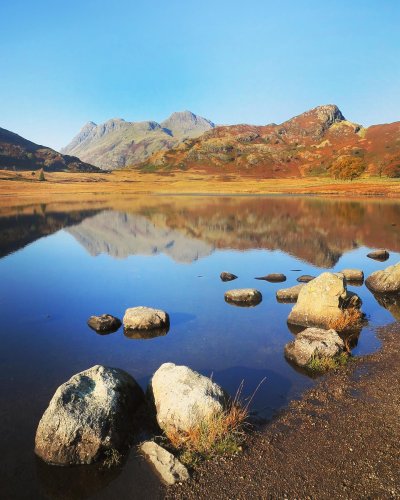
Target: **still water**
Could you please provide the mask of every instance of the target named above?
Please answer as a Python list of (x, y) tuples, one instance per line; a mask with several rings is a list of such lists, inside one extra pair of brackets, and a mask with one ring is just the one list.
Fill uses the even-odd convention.
[[(386, 200), (350, 201), (278, 197), (148, 197), (109, 203), (41, 205), (3, 210), (0, 214), (0, 277), (1, 344), (0, 359), (1, 419), (0, 498), (151, 498), (157, 495), (158, 482), (145, 462), (132, 453), (123, 469), (106, 471), (91, 467), (59, 468), (45, 466), (33, 454), (34, 436), (38, 421), (57, 387), (74, 374), (97, 364), (121, 368), (128, 372), (145, 388), (153, 372), (165, 361), (184, 364), (211, 377), (233, 395), (243, 379), (245, 394), (250, 395), (262, 379), (267, 378), (253, 400), (252, 409), (268, 419), (316, 382), (288, 365), (283, 355), (283, 346), (294, 337), (285, 323), (292, 305), (276, 303), (276, 289), (297, 284), (296, 278), (302, 274), (317, 275), (323, 271), (357, 267), (368, 274), (400, 261), (400, 203)], [(110, 335), (98, 335), (86, 325), (88, 317), (95, 314), (109, 313), (121, 318), (126, 308), (140, 305), (161, 308), (170, 313), (171, 327), (167, 335), (149, 339), (134, 339), (124, 336), (122, 329)], [(379, 347), (376, 328), (400, 318), (400, 306), (395, 304), (388, 310), (380, 306), (364, 285), (350, 288), (361, 296), (368, 323), (361, 332), (353, 354), (358, 355), (371, 352)], [(224, 293), (228, 288), (256, 288), (262, 292), (263, 300), (257, 307), (239, 308), (224, 302)], [(366, 258), (368, 250), (382, 247), (390, 251), (390, 259), (383, 263)], [(283, 284), (255, 281), (254, 277), (276, 272), (285, 274), (288, 280)], [(235, 282), (224, 283), (218, 278), (222, 270), (240, 276)]]

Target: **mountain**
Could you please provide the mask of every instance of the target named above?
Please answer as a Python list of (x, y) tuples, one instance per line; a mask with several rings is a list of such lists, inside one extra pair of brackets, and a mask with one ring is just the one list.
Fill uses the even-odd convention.
[(169, 149), (188, 139), (198, 137), (204, 132), (216, 127), (211, 121), (196, 115), (189, 111), (175, 112), (161, 124), (154, 121), (134, 122), (128, 122), (120, 118), (115, 118), (98, 125), (89, 121), (72, 140), (67, 146), (62, 149), (62, 153), (77, 155), (81, 160), (89, 162), (103, 169), (115, 169), (140, 163), (159, 150)]
[(309, 175), (324, 175), (334, 159), (342, 155), (360, 157), (366, 166), (366, 174), (382, 174), (394, 177), (400, 177), (400, 122), (371, 126), (367, 128), (347, 120), (336, 105), (327, 105), (317, 107), (280, 124), (271, 124), (263, 126), (246, 125), (220, 126), (207, 131), (200, 137), (188, 140), (174, 148), (157, 152), (135, 168), (146, 170), (195, 169), (210, 173), (237, 174), (271, 178), (288, 177), (299, 177)]
[(6, 129), (0, 128), (0, 169), (31, 170), (41, 168), (47, 171), (63, 171), (86, 172), (99, 172), (98, 168), (83, 162), (77, 157), (67, 155), (63, 155), (50, 148), (36, 144)]

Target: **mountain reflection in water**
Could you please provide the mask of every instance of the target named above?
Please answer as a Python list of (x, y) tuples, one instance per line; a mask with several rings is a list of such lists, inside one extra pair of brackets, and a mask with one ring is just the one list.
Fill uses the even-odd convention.
[(89, 208), (68, 207), (62, 211), (41, 205), (33, 208), (30, 214), (15, 214), (0, 218), (0, 227), (2, 234), (0, 245), (0, 257), (67, 226), (68, 231), (92, 255), (104, 253), (117, 258), (125, 258), (131, 255), (150, 255), (164, 253), (178, 262), (191, 262), (209, 255), (216, 249), (232, 249), (241, 250), (256, 249), (281, 250), (313, 265), (326, 268), (333, 267), (344, 253), (360, 246), (386, 248), (393, 251), (400, 251), (400, 234), (395, 223), (400, 220), (400, 204), (395, 201), (348, 201), (316, 198), (258, 197), (173, 197), (169, 198), (147, 197), (127, 204), (123, 209), (112, 210), (112, 206)]

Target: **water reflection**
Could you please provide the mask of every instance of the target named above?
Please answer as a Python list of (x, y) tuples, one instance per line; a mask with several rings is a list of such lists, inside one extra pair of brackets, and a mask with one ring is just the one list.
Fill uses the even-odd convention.
[(125, 258), (130, 255), (152, 255), (164, 253), (178, 262), (191, 262), (209, 255), (217, 249), (256, 249), (281, 250), (319, 267), (329, 268), (335, 265), (344, 253), (360, 246), (384, 248), (394, 251), (400, 251), (400, 233), (392, 224), (400, 218), (400, 204), (396, 202), (380, 201), (352, 201), (278, 197), (270, 198), (225, 197), (221, 198), (164, 198), (150, 197), (126, 203), (125, 210), (91, 209), (65, 208), (66, 212), (54, 211), (51, 206), (39, 205), (32, 208), (32, 213), (15, 214), (0, 218), (0, 228), (2, 232), (0, 251), (1, 256), (16, 250), (41, 237), (52, 233), (63, 227), (69, 227), (68, 231), (92, 256), (104, 253), (117, 258)]

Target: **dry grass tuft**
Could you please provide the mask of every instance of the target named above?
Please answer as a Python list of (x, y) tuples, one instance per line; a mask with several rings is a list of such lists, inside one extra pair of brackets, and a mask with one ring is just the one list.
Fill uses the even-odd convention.
[(174, 449), (179, 451), (179, 459), (185, 464), (192, 467), (201, 461), (210, 459), (217, 456), (234, 455), (240, 452), (245, 438), (245, 433), (246, 421), (249, 415), (249, 407), (256, 392), (265, 379), (264, 378), (250, 398), (244, 404), (240, 402), (243, 385), (243, 381), (240, 386), (235, 397), (230, 403), (225, 411), (212, 414), (209, 418), (194, 426), (186, 432), (178, 431), (173, 428), (166, 432), (166, 435)]
[(117, 450), (113, 448), (108, 450), (107, 450), (104, 455), (104, 459), (102, 463), (103, 466), (109, 468), (119, 466), (122, 460), (122, 456), (121, 453)]
[(310, 371), (316, 373), (321, 373), (344, 366), (348, 363), (351, 358), (349, 354), (344, 352), (332, 358), (328, 357), (323, 357), (315, 356), (307, 363), (306, 368)]
[(363, 315), (359, 309), (353, 308), (349, 308), (344, 310), (342, 316), (336, 320), (332, 321), (328, 326), (333, 329), (337, 332), (342, 332), (347, 330), (356, 329), (362, 326), (362, 321)]

